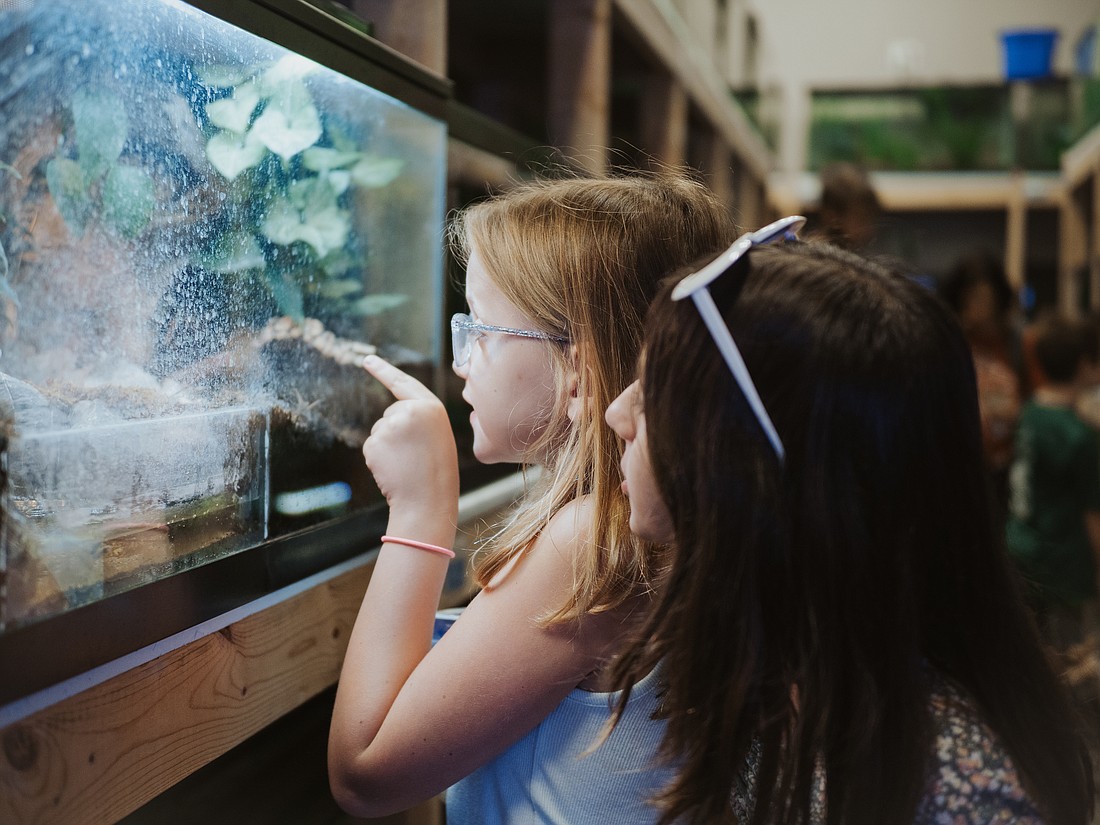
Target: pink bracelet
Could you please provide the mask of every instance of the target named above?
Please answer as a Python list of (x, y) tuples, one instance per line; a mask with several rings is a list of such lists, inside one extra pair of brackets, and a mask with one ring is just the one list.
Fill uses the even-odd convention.
[(383, 543), (389, 543), (403, 545), (440, 554), (450, 558), (454, 558), (455, 554), (453, 550), (440, 546), (421, 542), (409, 539), (385, 535), (380, 538)]

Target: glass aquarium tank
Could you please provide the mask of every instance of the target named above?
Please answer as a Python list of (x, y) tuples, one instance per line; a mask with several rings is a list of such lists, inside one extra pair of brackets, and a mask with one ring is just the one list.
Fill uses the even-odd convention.
[(819, 169), (834, 161), (855, 161), (871, 169), (887, 171), (983, 171), (1002, 172), (1016, 168), (1037, 171), (1058, 170), (1061, 153), (1070, 145), (1074, 129), (1074, 107), (1071, 84), (1059, 79), (971, 86), (952, 85), (868, 90), (817, 90), (812, 95), (809, 168)]
[[(191, 5), (173, 0), (13, 0), (0, 13), (0, 627), (5, 633), (328, 521), (384, 506), (361, 457), (361, 444), (391, 396), (360, 368), (366, 354), (378, 352), (431, 384), (442, 365), (442, 235), (446, 134), (444, 121), (365, 82)], [(259, 3), (255, 14), (286, 21)], [(333, 63), (350, 61), (336, 44)], [(228, 4), (246, 18), (249, 4)]]

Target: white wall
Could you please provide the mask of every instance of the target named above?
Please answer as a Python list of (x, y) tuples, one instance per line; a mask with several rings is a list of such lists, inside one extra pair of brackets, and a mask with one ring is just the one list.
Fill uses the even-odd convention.
[(881, 84), (997, 81), (1003, 77), (1000, 32), (1007, 28), (1053, 27), (1061, 32), (1055, 55), (1055, 71), (1067, 74), (1072, 68), (1074, 47), (1087, 26), (1100, 20), (1100, 0), (862, 0), (744, 0), (743, 9), (757, 16), (760, 32), (760, 78), (762, 82), (807, 83), (816, 86), (863, 86)]

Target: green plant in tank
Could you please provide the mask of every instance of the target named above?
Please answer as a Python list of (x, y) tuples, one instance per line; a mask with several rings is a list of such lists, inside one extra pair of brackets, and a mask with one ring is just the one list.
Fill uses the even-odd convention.
[[(78, 235), (83, 235), (89, 223), (97, 218), (115, 234), (134, 239), (149, 223), (156, 203), (154, 182), (142, 168), (121, 161), (129, 130), (129, 121), (122, 99), (108, 91), (75, 93), (70, 105), (75, 136), (75, 158), (60, 153), (46, 164), (46, 179), (50, 194), (67, 225)], [(62, 144), (61, 151), (68, 151), (68, 145)]]
[(947, 168), (959, 170), (979, 169), (990, 165), (984, 158), (989, 157), (995, 159), (998, 155), (998, 127), (1002, 121), (1006, 106), (1002, 87), (965, 87), (937, 86), (920, 89), (917, 95), (925, 112), (925, 128), (927, 139), (942, 150)]
[[(14, 310), (18, 310), (19, 306), (18, 297), (9, 280), (10, 270), (9, 261), (3, 243), (0, 243), (0, 342), (6, 339), (9, 329), (13, 321), (9, 314), (9, 305)], [(0, 173), (13, 175), (18, 179), (22, 178), (18, 171), (9, 165), (0, 161)], [(8, 222), (6, 214), (0, 213), (0, 227), (6, 227)]]
[(1072, 137), (1075, 140), (1083, 136), (1092, 128), (1100, 123), (1100, 76), (1095, 77), (1084, 77), (1077, 79), (1076, 83), (1078, 99), (1077, 114), (1075, 119)]
[(337, 128), (326, 128), (305, 80), (318, 67), (311, 61), (293, 54), (259, 70), (213, 67), (200, 70), (201, 81), (221, 95), (204, 106), (209, 127), (205, 151), (210, 163), (227, 182), (234, 202), (230, 209), (233, 224), (202, 262), (207, 269), (227, 275), (259, 272), (281, 312), (301, 320), (306, 312), (306, 304), (327, 306), (343, 315), (373, 315), (405, 302), (405, 295), (365, 295), (361, 278), (354, 277), (357, 263), (348, 249), (353, 217), (348, 206), (353, 188), (375, 189), (390, 185), (402, 171), (404, 161), (360, 151)]

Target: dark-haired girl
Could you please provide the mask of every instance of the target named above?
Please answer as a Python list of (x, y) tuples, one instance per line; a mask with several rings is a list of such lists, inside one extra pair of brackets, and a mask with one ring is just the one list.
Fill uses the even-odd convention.
[(1093, 807), (1089, 760), (1061, 685), (1045, 658), (999, 535), (990, 527), (973, 361), (960, 325), (935, 295), (905, 277), (833, 246), (784, 240), (801, 221), (794, 217), (747, 236), (702, 269), (668, 284), (651, 307), (640, 378), (607, 409), (607, 420), (625, 442), (622, 468), (636, 534), (672, 547), (656, 608), (617, 668), (620, 685), (630, 687), (660, 663), (667, 727), (662, 749), (679, 770), (660, 798), (666, 822), (722, 823), (1039, 823), (1084, 825)]

